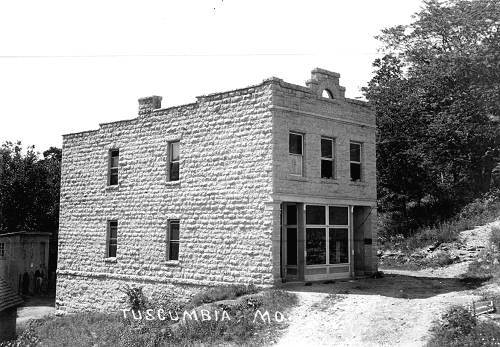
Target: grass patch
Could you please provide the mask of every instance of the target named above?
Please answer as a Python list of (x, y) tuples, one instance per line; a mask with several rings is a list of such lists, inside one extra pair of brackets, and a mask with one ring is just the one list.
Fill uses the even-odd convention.
[(440, 321), (435, 321), (431, 329), (431, 337), (427, 345), (431, 347), (452, 346), (498, 346), (500, 343), (500, 327), (494, 323), (480, 321), (473, 316), (470, 311), (460, 306), (454, 306), (449, 309), (442, 317)]
[[(434, 244), (443, 243), (449, 243), (458, 241), (459, 232), (472, 229), (477, 226), (486, 224), (496, 220), (498, 218), (500, 209), (500, 197), (495, 193), (476, 200), (465, 206), (455, 217), (448, 220), (440, 222), (433, 226), (423, 227), (415, 231), (412, 235), (405, 237), (399, 234), (386, 237), (380, 240), (383, 249), (395, 249), (405, 253), (411, 253), (418, 249), (427, 247)], [(500, 235), (497, 240), (500, 242)]]
[[(396, 256), (382, 258), (380, 262), (382, 267), (415, 270), (431, 267), (439, 267), (452, 264), (457, 259), (447, 252), (441, 252), (437, 253), (434, 251), (431, 257), (424, 251), (431, 246), (436, 246), (443, 243), (449, 244), (456, 249), (460, 242), (459, 237), (460, 232), (472, 229), (477, 226), (483, 225), (489, 223), (498, 219), (500, 210), (500, 197), (495, 193), (476, 200), (464, 207), (461, 212), (452, 219), (438, 223), (434, 226), (421, 228), (407, 238), (400, 234), (385, 237), (380, 239), (381, 249), (387, 251), (397, 252)], [(495, 227), (493, 231), (491, 243), (496, 246), (497, 250), (500, 246), (500, 227)], [(485, 268), (479, 272), (488, 269), (478, 263), (477, 268)]]
[(427, 256), (416, 256), (412, 253), (402, 253), (396, 257), (390, 257), (384, 258), (381, 262), (381, 266), (388, 268), (400, 269), (409, 270), (418, 270), (426, 268), (436, 268), (446, 266), (453, 264), (456, 260), (456, 258), (447, 252), (441, 251), (437, 251)]
[[(279, 331), (287, 326), (289, 309), (297, 303), (297, 296), (288, 292), (274, 289), (257, 292), (256, 287), (232, 286), (208, 289), (194, 296), (190, 302), (184, 305), (168, 303), (164, 306), (155, 300), (148, 300), (145, 309), (150, 309), (155, 319), (148, 320), (147, 311), (134, 311), (137, 315), (141, 312), (143, 319), (134, 319), (130, 311), (125, 319), (122, 312), (113, 314), (85, 312), (58, 317), (53, 317), (31, 322), (26, 330), (17, 340), (18, 345), (81, 346), (130, 346), (191, 345), (195, 344), (214, 345), (241, 344), (245, 345), (268, 344), (276, 339)], [(211, 320), (203, 320), (200, 315), (195, 319), (183, 319), (183, 311), (192, 312), (193, 307), (208, 304)], [(263, 314), (269, 311), (269, 321), (253, 320), (258, 309)], [(173, 308), (178, 309), (179, 320), (170, 320), (167, 311)], [(132, 294), (137, 300), (129, 302), (131, 307), (139, 302), (143, 303), (142, 295), (133, 290)], [(221, 314), (216, 321), (215, 316), (216, 309), (221, 313), (223, 308), (228, 314), (229, 319), (221, 320)], [(167, 320), (161, 320), (156, 317), (160, 306), (165, 309)], [(231, 300), (231, 305), (219, 307), (220, 300)], [(276, 310), (284, 316), (277, 315), (280, 321), (275, 320)]]
[(196, 307), (206, 303), (216, 302), (217, 301), (235, 299), (243, 295), (257, 293), (258, 289), (253, 285), (241, 285), (223, 286), (210, 288), (201, 292), (196, 294), (190, 301), (188, 304), (188, 307)]

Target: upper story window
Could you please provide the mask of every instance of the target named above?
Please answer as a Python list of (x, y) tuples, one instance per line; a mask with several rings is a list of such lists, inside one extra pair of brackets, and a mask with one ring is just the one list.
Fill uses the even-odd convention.
[(116, 257), (117, 251), (117, 241), (118, 221), (116, 220), (109, 220), (108, 223), (107, 233), (108, 232), (107, 238), (106, 257), (111, 258)]
[(169, 181), (178, 181), (179, 179), (179, 141), (174, 141), (176, 142), (171, 142), (169, 146)]
[(0, 257), (5, 257), (5, 243), (0, 243)]
[(334, 140), (330, 138), (326, 138), (322, 137), (321, 140), (321, 178), (326, 178), (331, 179), (335, 178), (335, 171), (334, 148)]
[(119, 151), (118, 149), (114, 149), (109, 151), (109, 163), (108, 184), (110, 185), (118, 185), (118, 173), (119, 155)]
[(290, 132), (289, 135), (289, 169), (291, 174), (296, 175), (302, 176), (303, 158), (303, 134)]
[(350, 142), (350, 175), (351, 181), (360, 181), (362, 178), (362, 144), (355, 142)]
[(179, 250), (180, 228), (180, 220), (169, 220), (168, 240), (167, 259), (170, 260), (179, 260)]

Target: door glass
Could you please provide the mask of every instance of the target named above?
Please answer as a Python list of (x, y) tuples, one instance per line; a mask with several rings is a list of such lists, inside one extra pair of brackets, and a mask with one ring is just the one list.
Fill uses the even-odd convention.
[(297, 265), (297, 229), (295, 228), (287, 228), (287, 265)]
[(306, 228), (306, 265), (322, 265), (326, 264), (326, 228)]
[(329, 230), (329, 260), (330, 264), (348, 263), (348, 228), (333, 228)]
[(287, 215), (287, 225), (296, 225), (297, 223), (297, 206), (295, 205), (287, 205), (287, 211), (286, 209)]

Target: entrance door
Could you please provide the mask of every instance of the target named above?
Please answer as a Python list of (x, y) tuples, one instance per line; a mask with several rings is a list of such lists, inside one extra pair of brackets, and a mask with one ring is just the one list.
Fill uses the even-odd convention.
[(350, 276), (350, 251), (351, 247), (350, 236), (349, 210), (348, 206), (318, 205), (306, 205), (305, 258), (305, 280), (315, 280), (339, 278), (346, 278)]
[(283, 218), (284, 222), (283, 229), (283, 244), (284, 272), (285, 272), (284, 276), (287, 281), (297, 280), (299, 275), (298, 266), (298, 230), (299, 232), (298, 223), (298, 206), (293, 203), (285, 203), (283, 211), (284, 215)]

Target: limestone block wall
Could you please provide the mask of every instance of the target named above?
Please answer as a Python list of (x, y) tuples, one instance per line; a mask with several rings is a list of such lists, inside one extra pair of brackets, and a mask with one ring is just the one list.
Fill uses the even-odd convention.
[[(82, 309), (98, 302), (99, 308), (118, 307), (121, 295), (117, 288), (125, 283), (143, 285), (148, 293), (175, 290), (182, 294), (195, 291), (198, 286), (226, 283), (253, 283), (259, 285), (273, 284), (272, 239), (273, 210), (272, 205), (272, 114), (270, 108), (272, 100), (272, 80), (253, 87), (199, 97), (196, 103), (165, 109), (158, 109), (158, 100), (154, 98), (152, 107), (141, 105), (138, 117), (130, 120), (104, 124), (97, 130), (63, 136), (63, 143), (57, 296), (57, 307), (66, 310)], [(180, 252), (178, 261), (166, 260), (166, 234), (169, 219), (180, 219)], [(168, 143), (180, 140), (180, 181), (168, 182)], [(105, 259), (107, 223), (110, 219), (118, 220), (117, 259)], [(109, 150), (119, 148), (119, 186), (107, 186)]]
[[(365, 201), (372, 203), (376, 201), (376, 172), (375, 117), (371, 109), (363, 102), (347, 99), (341, 96), (333, 99), (323, 98), (312, 89), (282, 82), (275, 85), (273, 105), (274, 122), (273, 135), (274, 148), (273, 167), (275, 178), (275, 194), (295, 194), (319, 197)], [(303, 160), (303, 177), (291, 176), (288, 164), (288, 137), (290, 131), (303, 134), (304, 147)], [(321, 179), (320, 145), (322, 136), (335, 139), (335, 179)], [(350, 141), (362, 142), (362, 182), (350, 182), (350, 151), (349, 147)]]

